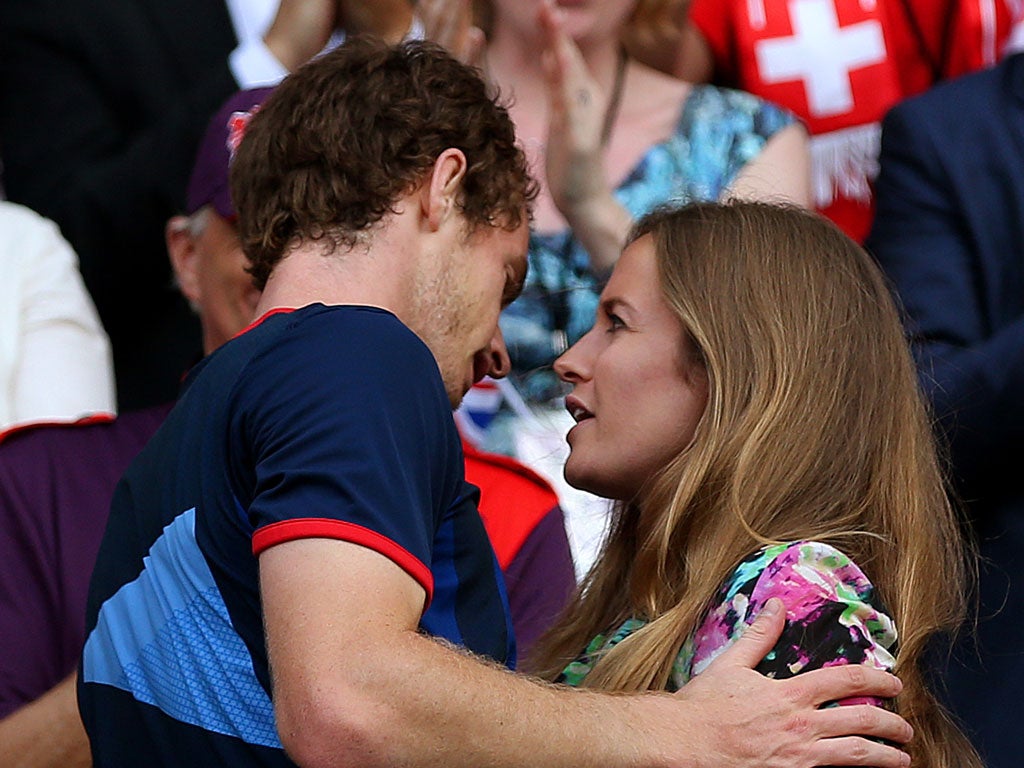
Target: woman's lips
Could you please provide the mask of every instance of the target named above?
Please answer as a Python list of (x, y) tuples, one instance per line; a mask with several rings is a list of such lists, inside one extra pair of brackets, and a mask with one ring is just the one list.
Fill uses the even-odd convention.
[(565, 406), (567, 410), (577, 424), (587, 419), (592, 418), (594, 414), (584, 405), (580, 399), (574, 396), (570, 396), (566, 398)]

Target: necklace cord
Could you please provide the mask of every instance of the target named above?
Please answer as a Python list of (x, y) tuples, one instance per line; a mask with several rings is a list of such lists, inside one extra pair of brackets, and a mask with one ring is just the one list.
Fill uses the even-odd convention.
[(625, 47), (619, 47), (615, 77), (603, 120), (601, 135), (601, 145), (606, 146), (609, 140), (620, 109), (622, 98), (628, 61), (628, 57)]

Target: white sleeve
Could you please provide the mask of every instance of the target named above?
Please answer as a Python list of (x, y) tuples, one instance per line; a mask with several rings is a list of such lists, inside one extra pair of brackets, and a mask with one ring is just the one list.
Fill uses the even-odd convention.
[(289, 72), (271, 52), (260, 37), (241, 43), (229, 56), (229, 65), (233, 75), (241, 89), (269, 86), (276, 86)]
[(0, 320), (3, 350), (0, 361), (0, 376), (5, 384), (0, 411), (3, 425), (36, 421), (64, 421), (99, 412), (115, 412), (115, 390), (110, 344), (79, 272), (77, 256), (59, 232), (55, 224), (19, 206), (4, 203), (1, 251), (5, 251), (2, 264), (5, 299), (10, 302)]

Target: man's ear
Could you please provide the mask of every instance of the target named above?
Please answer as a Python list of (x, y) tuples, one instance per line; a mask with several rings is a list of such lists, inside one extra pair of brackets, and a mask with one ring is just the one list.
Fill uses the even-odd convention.
[(467, 161), (462, 151), (455, 148), (448, 148), (438, 156), (421, 189), (420, 199), (423, 216), (432, 230), (437, 230), (446, 219), (456, 211), (456, 206), (467, 167)]
[(198, 253), (191, 229), (190, 219), (185, 216), (174, 216), (167, 223), (165, 229), (165, 240), (170, 262), (180, 291), (191, 306), (196, 307), (201, 299), (198, 277)]

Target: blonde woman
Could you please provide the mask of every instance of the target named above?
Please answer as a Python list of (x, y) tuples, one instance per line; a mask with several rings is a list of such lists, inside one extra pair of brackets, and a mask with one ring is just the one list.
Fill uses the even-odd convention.
[(596, 326), (556, 362), (556, 371), (573, 389), (565, 404), (576, 423), (566, 438), (572, 450), (564, 471), (570, 484), (617, 501), (610, 538), (573, 602), (536, 651), (531, 667), (545, 678), (593, 688), (626, 691), (679, 689), (738, 637), (769, 597), (780, 597), (787, 603), (787, 630), (759, 669), (778, 678), (833, 664), (863, 663), (896, 671), (905, 686), (892, 705), (915, 729), (909, 749), (915, 766), (981, 766), (973, 750), (927, 690), (922, 668), (924, 647), (936, 633), (955, 629), (963, 614), (966, 561), (957, 523), (947, 498), (928, 421), (894, 304), (876, 266), (860, 248), (825, 220), (799, 209), (739, 202), (726, 205), (698, 204), (654, 214), (641, 220), (602, 294)]

